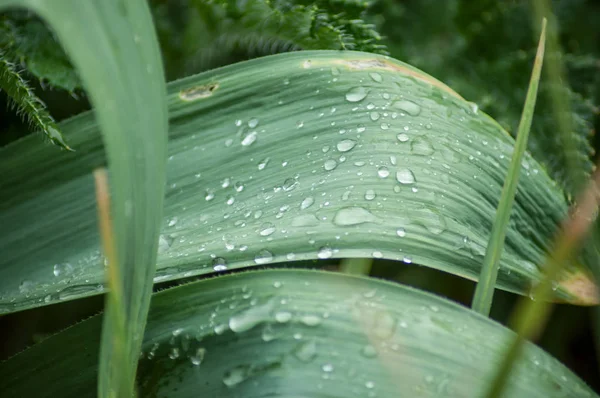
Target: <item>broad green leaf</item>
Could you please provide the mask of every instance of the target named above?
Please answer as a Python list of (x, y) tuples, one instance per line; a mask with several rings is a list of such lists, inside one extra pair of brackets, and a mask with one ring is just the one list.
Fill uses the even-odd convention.
[[(514, 335), (510, 330), (461, 306), (421, 291), (377, 280), (316, 271), (271, 270), (236, 274), (204, 280), (158, 293), (153, 297), (138, 371), (139, 395), (145, 397), (349, 397), (353, 396), (402, 397), (479, 397), (484, 390), (506, 344)], [(1, 364), (0, 392), (3, 396), (70, 397), (93, 397), (96, 374), (100, 319), (95, 316), (48, 339)], [(592, 390), (560, 363), (529, 342), (524, 349), (524, 360), (515, 366), (507, 397), (597, 397)]]
[[(493, 121), (440, 82), (407, 65), (386, 57), (363, 53), (319, 51), (289, 53), (249, 61), (174, 82), (169, 85), (170, 134), (166, 201), (155, 282), (229, 269), (281, 261), (324, 258), (381, 257), (432, 267), (473, 279), (478, 276), (500, 192), (515, 141)], [(93, 115), (83, 114), (60, 125), (78, 153), (57, 155), (28, 137), (0, 150), (0, 224), (4, 235), (0, 243), (0, 285), (3, 313), (104, 292), (90, 169), (105, 163)], [(526, 155), (498, 274), (498, 288), (525, 293), (541, 276), (537, 264), (541, 264), (557, 227), (568, 209), (562, 192), (530, 155)], [(570, 273), (556, 283), (555, 298), (581, 304), (596, 303), (596, 289), (579, 267), (570, 266)]]
[[(103, 331), (102, 354), (98, 392), (99, 397), (131, 395), (136, 364), (149, 305), (156, 260), (158, 238), (163, 206), (166, 154), (167, 120), (165, 97), (165, 84), (158, 46), (146, 0), (108, 0), (99, 2), (94, 0), (0, 0), (0, 10), (12, 5), (27, 8), (39, 15), (55, 31), (59, 41), (77, 69), (93, 105), (106, 149), (106, 157), (112, 177), (110, 186), (115, 252), (113, 268), (119, 269), (120, 277), (112, 280), (113, 291), (121, 293), (117, 306), (112, 299), (117, 294), (109, 295)], [(97, 282), (104, 282), (103, 268), (99, 267), (94, 277)], [(71, 265), (60, 265), (52, 271), (59, 275)], [(54, 173), (60, 173), (61, 166), (78, 167), (68, 161), (58, 166)], [(36, 220), (19, 220), (35, 230)], [(33, 156), (23, 166), (37, 162), (38, 158)], [(118, 326), (127, 333), (114, 333)], [(123, 319), (123, 325), (116, 325), (115, 319)], [(63, 227), (55, 224), (54, 234)], [(19, 287), (27, 289), (28, 280)], [(101, 146), (98, 135), (95, 144)], [(85, 158), (85, 152), (77, 157)], [(70, 245), (64, 240), (61, 245)]]

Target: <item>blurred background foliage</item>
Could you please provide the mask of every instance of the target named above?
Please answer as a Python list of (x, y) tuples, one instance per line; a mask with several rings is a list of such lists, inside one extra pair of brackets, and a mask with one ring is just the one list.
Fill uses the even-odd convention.
[[(221, 66), (269, 54), (309, 49), (357, 50), (386, 54), (415, 66), (443, 81), (494, 118), (511, 133), (516, 130), (525, 96), (536, 46), (536, 33), (530, 1), (521, 0), (315, 0), (149, 0), (163, 53), (167, 79), (172, 80)], [(568, 198), (575, 193), (565, 173), (565, 156), (574, 156), (585, 173), (591, 172), (600, 140), (593, 134), (600, 124), (600, 2), (592, 0), (553, 0), (552, 4), (562, 53), (549, 53), (546, 57), (559, 57), (566, 69), (565, 81), (558, 88), (543, 77), (528, 148), (564, 188)], [(76, 72), (45, 24), (30, 13), (14, 11), (0, 16), (0, 147), (31, 131), (44, 128), (31, 119), (31, 112), (47, 112), (50, 124), (90, 108)], [(559, 305), (539, 344), (600, 392), (591, 309)], [(0, 317), (1, 359), (6, 358), (50, 334), (101, 310), (102, 300), (97, 297)], [(424, 267), (376, 260), (371, 275), (419, 287), (468, 305), (474, 291), (474, 283)], [(576, 154), (565, 155), (556, 133), (556, 117), (550, 104), (549, 93), (557, 89), (571, 104), (568, 117), (572, 120)], [(511, 294), (497, 291), (492, 312), (493, 318), (505, 324), (517, 297)], [(311, 262), (293, 266), (337, 268), (337, 263)], [(37, 110), (26, 107), (27, 101), (37, 104)], [(10, 77), (17, 73), (21, 82)]]

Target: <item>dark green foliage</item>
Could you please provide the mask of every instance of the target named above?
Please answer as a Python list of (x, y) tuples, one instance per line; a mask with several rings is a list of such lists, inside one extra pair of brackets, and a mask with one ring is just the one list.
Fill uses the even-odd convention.
[[(529, 1), (482, 1), (456, 0), (440, 2), (433, 0), (399, 2), (392, 0), (383, 0), (376, 11), (383, 15), (381, 30), (388, 38), (388, 45), (393, 56), (421, 68), (447, 83), (467, 99), (475, 102), (512, 133), (516, 132), (534, 54), (537, 33), (532, 27), (533, 19)], [(587, 14), (600, 15), (600, 6), (591, 1), (581, 0), (563, 0), (552, 2), (560, 27), (559, 38), (565, 53), (561, 56), (566, 68), (569, 86), (556, 87), (551, 85), (547, 76), (543, 76), (528, 148), (547, 168), (551, 175), (566, 188), (568, 193), (574, 194), (575, 187), (565, 174), (567, 158), (587, 175), (593, 168), (592, 156), (594, 151), (591, 140), (594, 128), (598, 126), (598, 102), (600, 98), (600, 50), (593, 38), (599, 39), (594, 19)], [(550, 95), (554, 89), (569, 100), (573, 109), (566, 115), (572, 119), (576, 153), (565, 153), (556, 130), (558, 116), (551, 105)], [(549, 53), (546, 57), (557, 57), (562, 55)]]

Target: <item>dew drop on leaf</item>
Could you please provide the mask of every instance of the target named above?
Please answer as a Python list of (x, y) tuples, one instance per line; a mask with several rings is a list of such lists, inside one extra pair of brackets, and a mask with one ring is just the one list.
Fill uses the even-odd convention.
[(351, 89), (346, 93), (345, 97), (348, 102), (357, 102), (361, 101), (367, 97), (368, 91), (365, 87), (356, 87)]
[(356, 141), (350, 139), (346, 139), (338, 142), (336, 147), (339, 152), (347, 152), (353, 149), (356, 144)]
[(399, 183), (404, 184), (414, 184), (416, 181), (415, 177), (413, 173), (410, 169), (404, 168), (400, 169), (396, 172), (396, 178)]
[(411, 101), (407, 100), (398, 100), (393, 103), (393, 107), (402, 111), (412, 116), (416, 116), (420, 114), (421, 110), (421, 107), (417, 104)]

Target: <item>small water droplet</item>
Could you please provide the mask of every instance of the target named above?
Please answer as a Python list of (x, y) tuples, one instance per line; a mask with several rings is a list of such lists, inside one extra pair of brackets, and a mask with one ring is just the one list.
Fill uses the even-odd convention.
[(352, 102), (358, 102), (363, 100), (367, 96), (368, 92), (368, 90), (364, 87), (356, 87), (351, 89), (346, 93), (345, 97), (347, 101)]
[(322, 366), (322, 370), (325, 372), (329, 373), (334, 371), (334, 366), (332, 364), (328, 363)]
[(53, 272), (54, 276), (58, 277), (61, 276), (66, 276), (70, 275), (73, 271), (74, 269), (72, 265), (70, 263), (66, 262), (67, 263), (63, 263), (55, 264), (53, 268)]
[(307, 314), (302, 316), (300, 320), (304, 325), (313, 327), (321, 324), (321, 318), (315, 315), (309, 314)]
[(376, 195), (375, 191), (370, 189), (365, 192), (365, 199), (370, 201), (371, 200), (375, 199)]
[(400, 169), (396, 172), (396, 178), (399, 183), (404, 184), (414, 184), (416, 181), (415, 177), (413, 173), (410, 169), (404, 168)]
[(204, 348), (198, 348), (194, 353), (194, 354), (190, 356), (190, 362), (195, 366), (199, 366), (203, 361), (206, 353), (206, 349)]
[(323, 166), (326, 171), (330, 171), (335, 169), (337, 166), (337, 162), (333, 159), (329, 159), (325, 161)]
[(301, 210), (304, 210), (310, 207), (314, 202), (314, 198), (312, 197), (307, 197), (302, 201), (300, 206)]
[(218, 271), (218, 272), (227, 270), (228, 269), (226, 260), (224, 258), (220, 257), (215, 257), (212, 262), (213, 268), (214, 271)]
[(244, 146), (249, 146), (253, 144), (256, 141), (257, 137), (257, 132), (255, 131), (251, 131), (246, 134), (242, 140), (241, 145)]
[(255, 256), (254, 260), (256, 264), (260, 265), (269, 263), (273, 261), (273, 254), (267, 250), (263, 249)]
[(307, 363), (312, 361), (317, 355), (317, 348), (315, 340), (310, 340), (299, 344), (294, 350), (294, 356), (302, 362)]
[(176, 225), (178, 221), (178, 218), (176, 217), (171, 218), (168, 222), (168, 227), (172, 227)]
[(342, 140), (337, 143), (337, 150), (340, 152), (347, 152), (353, 149), (356, 144), (356, 141), (349, 139), (344, 139), (346, 140)]
[(317, 254), (318, 258), (323, 259), (327, 259), (332, 257), (333, 255), (333, 251), (330, 247), (326, 246), (324, 246), (319, 249)]
[(210, 201), (214, 199), (215, 195), (214, 192), (210, 191), (206, 191), (205, 198), (206, 201)]
[(383, 258), (383, 253), (380, 251), (375, 251), (373, 252), (372, 253), (372, 257), (377, 258)]
[(370, 112), (369, 116), (372, 121), (376, 121), (379, 120), (380, 117), (380, 113), (375, 111), (371, 111), (373, 112)]
[(396, 232), (397, 236), (401, 237), (405, 237), (406, 236), (406, 232), (404, 228), (401, 227), (396, 230)]
[(291, 313), (288, 311), (278, 311), (274, 316), (276, 321), (279, 323), (285, 323), (289, 322), (292, 318), (292, 313)]
[(248, 127), (252, 129), (256, 128), (259, 122), (260, 121), (256, 118), (253, 118), (248, 121)]
[(403, 133), (398, 133), (397, 136), (398, 141), (402, 142), (406, 142), (409, 141), (409, 136), (407, 134)]
[(170, 351), (168, 357), (173, 360), (179, 358), (180, 354), (179, 348), (175, 347), (173, 347)]
[(266, 158), (259, 162), (258, 166), (258, 170), (260, 171), (264, 169), (268, 164), (270, 160), (270, 158)]
[(276, 229), (274, 225), (275, 224), (269, 223), (271, 222), (267, 222), (263, 224), (262, 224), (261, 228), (259, 233), (260, 233), (261, 236), (268, 236), (274, 233)]
[(379, 167), (377, 173), (380, 178), (387, 178), (390, 174), (390, 172), (388, 168), (384, 166), (380, 166), (382, 167)]

